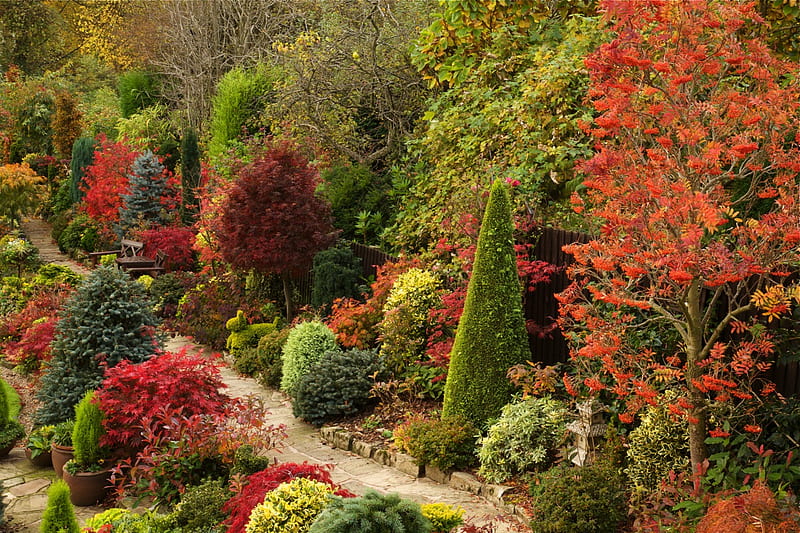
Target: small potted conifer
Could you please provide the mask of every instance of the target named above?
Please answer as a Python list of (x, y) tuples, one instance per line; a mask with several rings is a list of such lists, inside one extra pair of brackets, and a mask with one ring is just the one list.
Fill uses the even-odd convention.
[(106, 489), (109, 482), (110, 471), (104, 463), (106, 455), (100, 445), (100, 440), (104, 431), (103, 422), (103, 413), (94, 399), (94, 391), (88, 391), (75, 409), (75, 425), (73, 430), (72, 439), (74, 450), (74, 457), (63, 466), (63, 478), (70, 489), (70, 498), (73, 504), (79, 506), (95, 505), (105, 499)]
[(0, 378), (0, 457), (7, 456), (19, 440), (23, 439), (26, 435), (23, 427), (12, 415), (7, 389), (8, 391), (9, 385)]

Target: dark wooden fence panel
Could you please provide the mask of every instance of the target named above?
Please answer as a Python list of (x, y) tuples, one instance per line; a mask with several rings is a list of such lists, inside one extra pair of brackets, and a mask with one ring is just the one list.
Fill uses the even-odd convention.
[[(551, 282), (547, 284), (540, 284), (534, 291), (525, 294), (525, 314), (526, 320), (532, 321), (539, 325), (551, 324), (558, 316), (558, 303), (554, 296), (565, 289), (570, 284), (566, 274), (563, 270), (551, 278)], [(562, 250), (563, 246), (577, 242), (586, 243), (592, 238), (588, 235), (581, 233), (548, 228), (543, 228), (532, 254), (534, 258), (559, 266), (565, 267), (572, 261), (571, 257)], [(566, 342), (558, 330), (554, 330), (548, 335), (544, 337), (534, 334), (529, 336), (529, 342), (532, 354), (532, 361), (548, 365), (567, 361), (569, 352)]]

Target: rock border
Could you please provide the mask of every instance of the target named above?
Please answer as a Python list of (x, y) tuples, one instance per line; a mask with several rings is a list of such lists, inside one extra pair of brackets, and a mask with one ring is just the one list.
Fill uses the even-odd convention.
[(520, 519), (524, 523), (529, 526), (531, 519), (520, 506), (504, 501), (503, 495), (512, 488), (505, 485), (483, 483), (470, 473), (456, 471), (444, 471), (432, 465), (417, 464), (416, 459), (406, 454), (374, 445), (368, 442), (356, 439), (351, 433), (342, 427), (334, 426), (320, 427), (319, 434), (321, 442), (330, 447), (350, 452), (383, 465), (394, 468), (406, 474), (416, 478), (427, 478), (437, 483), (447, 485), (456, 490), (464, 491), (482, 497)]

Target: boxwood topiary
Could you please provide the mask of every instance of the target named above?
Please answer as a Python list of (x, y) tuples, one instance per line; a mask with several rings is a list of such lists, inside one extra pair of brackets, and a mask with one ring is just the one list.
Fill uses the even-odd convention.
[(281, 389), (292, 397), (295, 395), (297, 386), (302, 378), (315, 362), (319, 361), (326, 352), (337, 348), (334, 334), (326, 325), (318, 321), (309, 321), (298, 324), (290, 330), (287, 340), (282, 351), (282, 368)]
[(464, 415), (478, 427), (484, 426), (487, 420), (497, 417), (502, 407), (511, 400), (513, 390), (506, 377), (509, 367), (530, 360), (530, 351), (522, 308), (522, 290), (519, 280), (513, 235), (514, 228), (507, 186), (499, 178), (493, 184), (481, 226), (472, 275), (469, 282), (464, 309), (454, 341), (445, 389), (443, 415)]
[(547, 397), (529, 399), (507, 405), (503, 408), (500, 418), (489, 428), (488, 433), (481, 441), (478, 456), (481, 464), (479, 473), (491, 482), (501, 483), (515, 474), (525, 472), (548, 464), (552, 457), (552, 453), (560, 444), (564, 436), (566, 428), (567, 410), (560, 401)]
[(326, 352), (321, 360), (311, 366), (308, 372), (300, 380), (295, 390), (293, 405), (294, 415), (318, 426), (332, 418), (355, 414), (369, 403), (370, 399), (369, 393), (375, 381), (375, 376), (380, 374), (383, 367), (375, 352), (353, 349), (345, 352), (334, 350)]
[(609, 462), (605, 461), (592, 465), (578, 468), (564, 463), (539, 475), (530, 487), (533, 498), (532, 512), (536, 518), (531, 524), (533, 533), (580, 533), (613, 532), (619, 531), (627, 512), (627, 502), (624, 477), (620, 469)]
[(424, 517), (419, 504), (410, 500), (400, 498), (397, 494), (384, 495), (370, 489), (360, 498), (336, 498), (314, 522), (308, 533), (382, 533), (386, 532), (399, 533), (430, 533), (432, 527), (430, 521)]

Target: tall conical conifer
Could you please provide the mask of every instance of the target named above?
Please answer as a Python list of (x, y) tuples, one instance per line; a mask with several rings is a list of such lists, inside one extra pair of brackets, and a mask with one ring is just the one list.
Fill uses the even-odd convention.
[(499, 179), (493, 184), (481, 227), (472, 275), (468, 287), (464, 311), (459, 323), (452, 351), (445, 389), (443, 416), (463, 415), (480, 428), (488, 419), (499, 416), (502, 406), (511, 400), (512, 389), (506, 377), (507, 369), (530, 358), (530, 352), (522, 309), (522, 294), (514, 248), (512, 214), (507, 186)]

